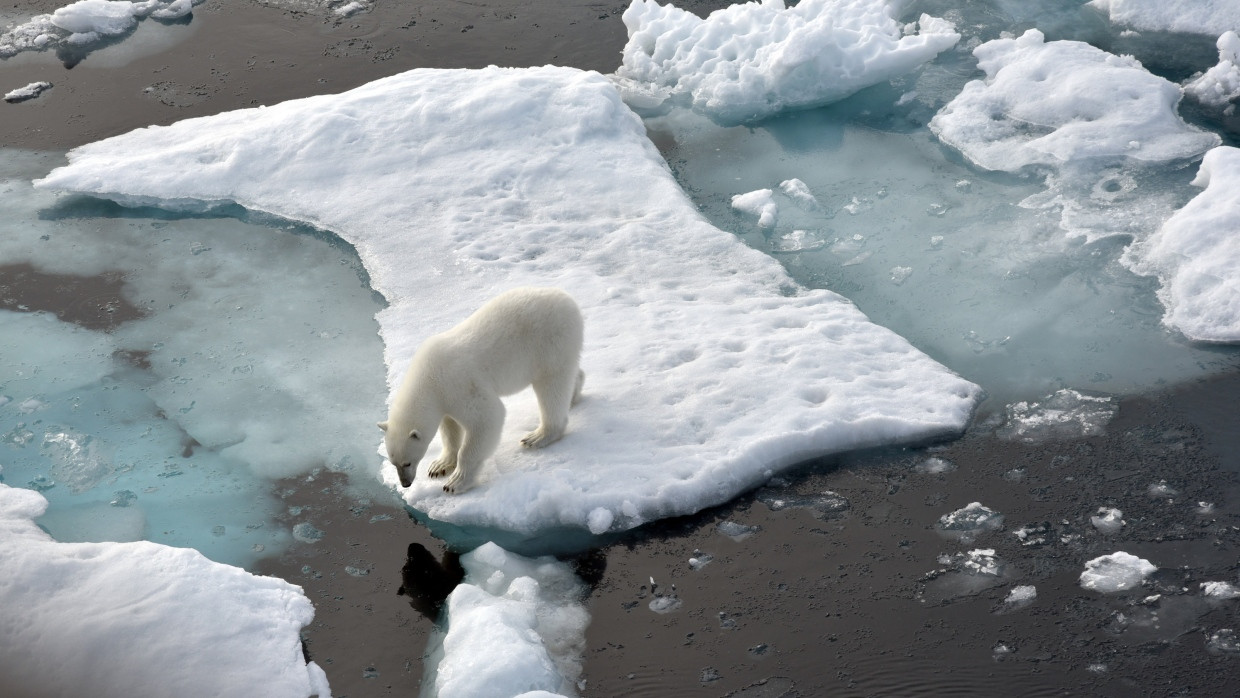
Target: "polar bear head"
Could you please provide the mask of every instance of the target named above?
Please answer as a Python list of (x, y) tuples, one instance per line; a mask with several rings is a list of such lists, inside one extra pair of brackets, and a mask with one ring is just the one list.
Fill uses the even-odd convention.
[(384, 440), (389, 459), (396, 468), (402, 487), (411, 487), (417, 466), (425, 454), (433, 434), (424, 434), (421, 430), (414, 428), (404, 428), (391, 425), (389, 420), (377, 424), (384, 433)]

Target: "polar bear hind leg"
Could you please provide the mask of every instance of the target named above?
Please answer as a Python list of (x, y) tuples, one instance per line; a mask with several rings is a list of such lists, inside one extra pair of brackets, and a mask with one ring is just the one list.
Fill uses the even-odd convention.
[(584, 379), (584, 373), (578, 369), (543, 377), (533, 382), (533, 388), (538, 400), (540, 415), (540, 425), (536, 430), (526, 435), (520, 442), (527, 448), (541, 448), (557, 441), (562, 437), (567, 427), (569, 408), (579, 399), (581, 386)]
[(429, 477), (435, 478), (444, 477), (457, 468), (458, 458), (463, 436), (463, 428), (452, 418), (446, 415), (441, 423), (439, 432), (442, 440), (443, 451), (440, 457), (431, 463), (428, 473)]

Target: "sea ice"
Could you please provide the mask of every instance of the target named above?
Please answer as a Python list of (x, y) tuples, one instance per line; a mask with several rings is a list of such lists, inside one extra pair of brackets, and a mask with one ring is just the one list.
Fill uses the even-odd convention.
[(739, 211), (749, 214), (758, 218), (757, 225), (762, 228), (774, 228), (778, 214), (778, 207), (773, 198), (773, 191), (769, 189), (763, 189), (732, 196), (732, 207)]
[(986, 531), (996, 530), (1002, 526), (1004, 519), (1003, 515), (983, 505), (979, 502), (972, 502), (966, 506), (942, 516), (936, 524), (936, 529), (946, 536), (967, 543), (972, 541), (980, 534)]
[(1119, 509), (1103, 507), (1099, 509), (1097, 515), (1091, 516), (1090, 519), (1091, 524), (1103, 535), (1112, 535), (1120, 531), (1125, 524), (1123, 517), (1123, 512)]
[(1080, 576), (1079, 582), (1082, 587), (1104, 593), (1110, 593), (1129, 590), (1141, 584), (1144, 579), (1159, 568), (1148, 561), (1121, 551), (1099, 557), (1085, 562), (1086, 569)]
[(1025, 608), (1029, 606), (1036, 600), (1037, 594), (1036, 587), (1031, 585), (1019, 585), (1012, 588), (1009, 593), (1001, 603), (998, 612), (1005, 613)]
[(583, 603), (585, 588), (567, 565), (549, 557), (530, 559), (509, 552), (492, 543), (487, 543), (460, 558), (466, 578), (448, 597), (446, 603), (447, 631), (433, 640), (428, 653), (428, 668), (422, 695), (438, 698), (507, 698), (524, 691), (545, 691), (554, 695), (576, 695), (576, 683), (581, 673), (588, 613)]
[(110, 197), (123, 202), (199, 210), (230, 202), (330, 229), (355, 244), (376, 288), (392, 305), (378, 314), (391, 386), (397, 382), (422, 338), (453, 325), (497, 291), (517, 285), (555, 285), (571, 290), (586, 314), (585, 391), (563, 442), (532, 452), (516, 446), (537, 413), (529, 391), (509, 401), (505, 432), (494, 460), (482, 469), (480, 486), (463, 495), (447, 495), (424, 474), (437, 449), (433, 446), (405, 500), (435, 520), (529, 533), (601, 522), (600, 507), (613, 513), (612, 531), (723, 502), (769, 478), (773, 471), (814, 455), (959, 432), (976, 404), (979, 389), (926, 357), (897, 335), (872, 324), (840, 295), (797, 287), (775, 261), (705, 222), (675, 182), (637, 117), (624, 106), (611, 82), (596, 74), (550, 67), (532, 69), (414, 70), (338, 95), (328, 95), (144, 129), (73, 150), (69, 165), (51, 172), (38, 186)]
[(1222, 145), (1206, 153), (1193, 184), (1206, 189), (1177, 212), (1147, 241), (1134, 245), (1126, 261), (1138, 273), (1158, 276), (1162, 284), (1158, 295), (1166, 309), (1163, 322), (1193, 340), (1209, 342), (1240, 342), (1240, 234), (1240, 149)]
[(1030, 29), (1018, 38), (1002, 38), (982, 44), (973, 51), (987, 78), (971, 82), (930, 121), (930, 128), (942, 141), (960, 150), (971, 161), (984, 169), (1014, 172), (1031, 165), (1057, 166), (1085, 161), (1109, 163), (1128, 160), (1160, 162), (1193, 158), (1221, 141), (1217, 135), (1187, 125), (1175, 111), (1182, 94), (1179, 86), (1149, 72), (1134, 58), (1113, 55), (1080, 41), (1045, 41), (1042, 32)]
[(1029, 443), (1038, 443), (1053, 439), (1072, 438), (1101, 434), (1117, 409), (1109, 397), (1087, 395), (1071, 389), (1062, 389), (1038, 402), (1023, 401), (1008, 405), (1006, 421), (996, 433), (1003, 438)]
[(1215, 35), (1240, 27), (1240, 6), (1232, 0), (1092, 0), (1087, 4), (1107, 15), (1112, 22), (1144, 31), (1165, 31), (1210, 34)]
[(151, 695), (261, 695), (294, 698), (331, 695), (320, 667), (304, 659), (299, 632), (313, 618), (313, 607), (300, 588), (279, 579), (252, 575), (238, 568), (210, 561), (195, 550), (165, 546), (143, 541), (128, 543), (57, 543), (33, 522), (48, 506), (45, 498), (37, 493), (0, 484), (0, 555), (6, 563), (0, 585), (0, 663), (5, 689), (15, 695), (81, 695), (104, 696)]
[(670, 97), (685, 97), (696, 109), (725, 124), (757, 121), (781, 111), (823, 105), (912, 70), (954, 45), (960, 38), (950, 22), (923, 14), (918, 21), (904, 25), (894, 18), (903, 3), (871, 0), (804, 0), (788, 8), (782, 0), (741, 3), (713, 12), (705, 19), (669, 4), (661, 5), (654, 0), (634, 0), (623, 15), (629, 38), (623, 52), (623, 65), (616, 71), (617, 83), (629, 93), (634, 107), (651, 107)]
[(1240, 590), (1237, 586), (1227, 582), (1217, 581), (1201, 583), (1202, 594), (1209, 598), (1219, 600), (1227, 600), (1240, 598)]
[(1217, 42), (1219, 53), (1219, 63), (1201, 75), (1187, 82), (1184, 86), (1185, 93), (1202, 103), (1217, 108), (1227, 108), (1231, 114), (1235, 109), (1231, 105), (1240, 95), (1240, 38), (1235, 31), (1227, 31), (1220, 36)]
[(37, 81), (20, 88), (12, 90), (4, 95), (5, 102), (12, 103), (17, 103), (37, 98), (44, 92), (54, 87), (50, 82), (42, 81)]
[(23, 51), (40, 50), (69, 46), (88, 49), (102, 42), (131, 32), (142, 19), (149, 17), (162, 20), (174, 20), (188, 15), (194, 6), (206, 0), (141, 0), (135, 3), (124, 0), (80, 0), (47, 14), (38, 15), (0, 34), (0, 59), (11, 57)]

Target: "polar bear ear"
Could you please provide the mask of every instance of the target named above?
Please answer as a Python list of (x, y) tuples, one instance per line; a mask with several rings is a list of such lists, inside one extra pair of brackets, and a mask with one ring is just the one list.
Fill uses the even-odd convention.
[(418, 431), (416, 430), (412, 430), (409, 435), (410, 438), (414, 440), (420, 440), (420, 435)]
[(382, 421), (377, 423), (377, 425), (382, 431), (386, 432), (388, 429), (388, 422), (386, 421)]

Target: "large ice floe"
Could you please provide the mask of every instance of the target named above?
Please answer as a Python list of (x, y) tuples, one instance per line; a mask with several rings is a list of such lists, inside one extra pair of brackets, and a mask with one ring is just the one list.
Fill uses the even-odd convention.
[(141, 541), (129, 543), (58, 543), (33, 523), (48, 505), (41, 494), (0, 484), (0, 559), (5, 560), (0, 592), (5, 611), (0, 616), (0, 669), (6, 695), (87, 695), (111, 698), (140, 695), (305, 697), (331, 695), (323, 671), (304, 658), (299, 632), (313, 617), (313, 608), (301, 589), (280, 579), (252, 575), (239, 568), (210, 561), (196, 551)]
[(413, 70), (351, 91), (139, 130), (77, 149), (38, 186), (110, 197), (122, 202), (196, 210), (228, 202), (321, 226), (352, 242), (390, 306), (378, 314), (391, 386), (397, 383), (419, 341), (456, 323), (498, 291), (518, 285), (555, 285), (571, 291), (586, 315), (585, 390), (564, 440), (539, 452), (519, 449), (519, 436), (533, 426), (537, 412), (530, 391), (511, 399), (500, 449), (481, 474), (481, 485), (461, 496), (445, 495), (424, 473), (436, 450), (429, 452), (405, 501), (436, 520), (530, 534), (556, 529), (621, 530), (725, 501), (801, 459), (843, 450), (950, 435), (963, 429), (979, 396), (977, 387), (932, 361), (899, 336), (868, 321), (850, 302), (834, 293), (797, 287), (775, 261), (705, 222), (681, 190), (612, 83), (599, 74), (551, 67), (470, 71)]
[(1204, 157), (1193, 184), (1206, 189), (1172, 216), (1150, 239), (1130, 249), (1134, 271), (1158, 276), (1162, 283), (1159, 296), (1167, 310), (1163, 321), (1193, 340), (1215, 342), (1240, 342), (1240, 243), (1240, 149), (1224, 146), (1212, 150)]
[(689, 100), (694, 108), (726, 124), (755, 121), (784, 110), (824, 105), (913, 69), (955, 45), (960, 38), (949, 21), (925, 15), (906, 25), (894, 18), (903, 3), (871, 0), (804, 0), (789, 8), (782, 0), (741, 3), (714, 12), (704, 19), (671, 4), (661, 5), (654, 0), (634, 0), (623, 16), (629, 38), (616, 76), (633, 106), (652, 107), (670, 98)]
[(1146, 31), (1168, 31), (1217, 35), (1229, 30), (1240, 28), (1240, 5), (1233, 0), (1193, 0), (1186, 2), (1170, 2), (1166, 0), (1092, 0), (1087, 4), (1108, 16), (1111, 21), (1120, 25)]

